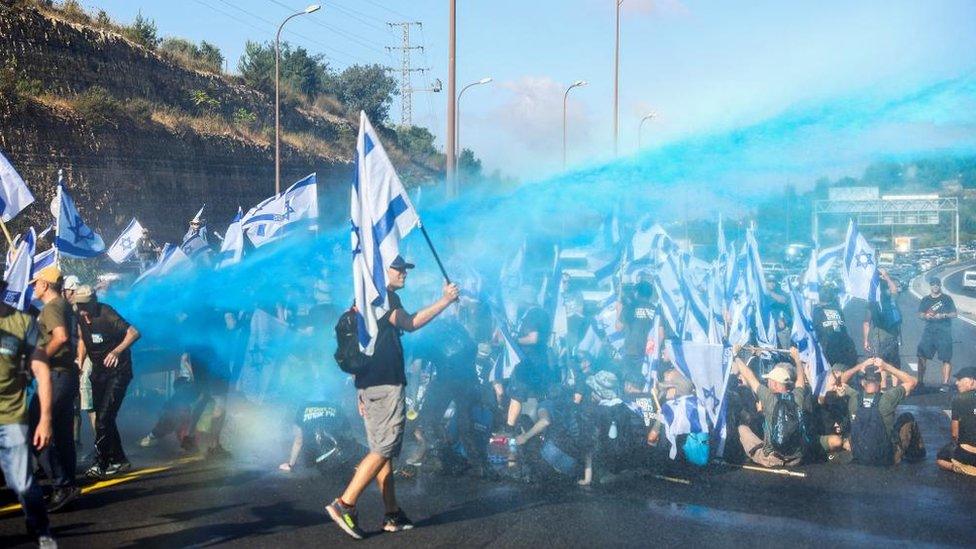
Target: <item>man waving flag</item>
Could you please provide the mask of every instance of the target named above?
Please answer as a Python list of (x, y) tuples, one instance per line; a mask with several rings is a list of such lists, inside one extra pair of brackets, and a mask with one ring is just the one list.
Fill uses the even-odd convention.
[(419, 218), (376, 133), (365, 114), (361, 111), (359, 136), (357, 142), (357, 172), (351, 192), (351, 208), (353, 267), (356, 307), (359, 314), (359, 342), (364, 354), (372, 356), (378, 319), (386, 313), (389, 307), (387, 300), (387, 269), (399, 254), (399, 241), (419, 224)]

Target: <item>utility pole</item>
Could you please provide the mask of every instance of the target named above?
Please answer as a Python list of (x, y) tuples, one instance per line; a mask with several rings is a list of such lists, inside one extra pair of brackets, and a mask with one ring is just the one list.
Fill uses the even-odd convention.
[(401, 107), (401, 118), (400, 122), (402, 126), (412, 126), (412, 94), (414, 90), (411, 83), (411, 73), (429, 70), (425, 68), (411, 68), (410, 50), (423, 50), (423, 46), (410, 46), (410, 30), (411, 26), (423, 27), (421, 22), (388, 22), (387, 24), (392, 28), (400, 27), (402, 34), (402, 42), (400, 47), (386, 47), (387, 51), (399, 50), (401, 54), (400, 85)]
[(613, 107), (613, 122), (614, 144), (614, 156), (616, 157), (618, 153), (618, 107), (619, 85), (619, 67), (620, 45), (620, 9), (624, 0), (615, 0), (616, 7), (615, 30), (614, 78)]
[(449, 36), (448, 57), (449, 65), (448, 69), (447, 98), (447, 118), (445, 172), (447, 195), (451, 197), (456, 196), (457, 192), (455, 184), (456, 133), (456, 82), (456, 6), (457, 0), (449, 0)]

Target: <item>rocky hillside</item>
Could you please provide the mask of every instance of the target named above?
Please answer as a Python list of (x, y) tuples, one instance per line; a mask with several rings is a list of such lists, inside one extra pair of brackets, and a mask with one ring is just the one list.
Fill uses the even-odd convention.
[[(30, 223), (42, 228), (51, 221), (45, 205), (52, 195), (59, 167), (64, 170), (66, 182), (83, 212), (108, 241), (135, 215), (161, 239), (172, 240), (182, 235), (188, 220), (203, 202), (208, 204), (208, 217), (217, 227), (229, 221), (239, 205), (248, 207), (274, 192), (273, 98), (247, 87), (232, 77), (193, 70), (105, 28), (64, 17), (62, 12), (41, 8), (30, 2), (0, 2), (0, 148), (23, 176), (39, 201), (13, 223), (16, 230)], [(353, 121), (326, 108), (293, 103), (283, 109), (282, 187), (312, 171), (319, 173), (320, 193), (342, 192), (352, 175), (356, 127)], [(409, 179), (420, 180), (434, 176), (430, 167), (415, 164), (391, 147), (394, 160)], [(322, 200), (324, 206), (338, 201)]]

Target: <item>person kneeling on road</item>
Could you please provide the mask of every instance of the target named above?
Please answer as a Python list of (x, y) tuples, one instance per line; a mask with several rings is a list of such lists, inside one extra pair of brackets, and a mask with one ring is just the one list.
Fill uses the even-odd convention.
[(968, 367), (960, 370), (956, 376), (956, 387), (959, 393), (952, 398), (950, 431), (953, 441), (941, 449), (937, 458), (937, 465), (944, 470), (966, 475), (976, 478), (976, 367)]
[[(805, 443), (802, 426), (803, 416), (808, 410), (810, 397), (802, 364), (795, 347), (791, 349), (794, 365), (784, 362), (776, 364), (770, 372), (762, 376), (768, 384), (763, 385), (752, 370), (737, 357), (733, 364), (733, 374), (738, 373), (756, 396), (761, 405), (764, 418), (763, 439), (759, 438), (748, 425), (739, 425), (738, 430), (741, 443), (746, 453), (753, 462), (764, 467), (777, 467), (798, 465), (804, 457)], [(738, 355), (738, 348), (733, 353)]]

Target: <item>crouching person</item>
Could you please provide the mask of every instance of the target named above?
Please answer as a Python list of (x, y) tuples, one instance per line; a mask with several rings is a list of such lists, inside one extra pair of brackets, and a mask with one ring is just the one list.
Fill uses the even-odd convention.
[(762, 376), (766, 381), (766, 385), (762, 384), (754, 372), (737, 357), (733, 364), (733, 374), (738, 374), (755, 395), (761, 406), (764, 420), (762, 439), (747, 424), (738, 426), (738, 433), (743, 448), (751, 461), (765, 467), (795, 466), (801, 462), (804, 456), (806, 443), (802, 425), (804, 415), (809, 409), (810, 397), (802, 364), (798, 358), (796, 348), (791, 348), (794, 364), (783, 362), (776, 364), (770, 372)]
[(956, 385), (958, 392), (954, 397), (951, 404), (951, 422), (950, 429), (952, 442), (940, 450), (937, 459), (938, 466), (944, 470), (966, 475), (976, 478), (976, 368), (968, 367), (960, 370), (956, 376)]

